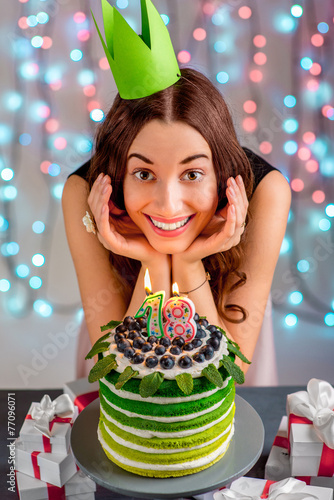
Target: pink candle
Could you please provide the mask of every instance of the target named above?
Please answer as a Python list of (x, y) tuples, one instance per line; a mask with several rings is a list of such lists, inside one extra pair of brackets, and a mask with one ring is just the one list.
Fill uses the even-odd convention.
[(173, 285), (173, 292), (174, 296), (169, 299), (165, 304), (163, 311), (165, 317), (167, 321), (164, 326), (164, 334), (172, 340), (174, 338), (178, 336), (182, 337), (187, 342), (191, 341), (194, 337), (196, 333), (196, 324), (194, 320), (195, 308), (194, 303), (189, 298), (180, 296), (178, 294), (178, 288), (176, 282)]

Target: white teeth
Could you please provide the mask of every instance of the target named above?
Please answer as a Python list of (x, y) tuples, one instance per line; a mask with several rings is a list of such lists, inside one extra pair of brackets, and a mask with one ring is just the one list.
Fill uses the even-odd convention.
[(161, 229), (166, 231), (170, 231), (174, 230), (183, 226), (189, 221), (190, 217), (188, 217), (183, 220), (176, 222), (178, 223), (173, 223), (169, 224), (154, 220), (151, 216), (150, 219), (154, 225), (155, 226)]

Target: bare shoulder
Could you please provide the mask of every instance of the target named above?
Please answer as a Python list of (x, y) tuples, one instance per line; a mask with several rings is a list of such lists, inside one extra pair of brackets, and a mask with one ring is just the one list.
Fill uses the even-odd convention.
[(78, 203), (81, 204), (84, 202), (87, 204), (87, 200), (89, 192), (89, 187), (87, 182), (83, 178), (76, 175), (73, 175), (67, 179), (64, 186), (62, 197), (62, 201), (63, 209), (70, 205), (72, 206)]
[(251, 200), (251, 206), (262, 209), (268, 207), (280, 209), (283, 212), (289, 210), (291, 202), (291, 192), (289, 184), (283, 174), (275, 170), (268, 173), (260, 182), (255, 191)]

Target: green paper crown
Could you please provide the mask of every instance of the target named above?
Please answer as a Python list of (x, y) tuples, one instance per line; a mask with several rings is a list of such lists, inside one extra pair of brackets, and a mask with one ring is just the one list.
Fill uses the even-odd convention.
[(105, 0), (101, 0), (106, 43), (103, 39), (93, 14), (94, 21), (120, 95), (124, 99), (135, 99), (149, 96), (174, 84), (180, 77), (180, 71), (168, 31), (160, 15), (150, 0), (141, 0), (142, 34), (137, 35), (118, 11)]

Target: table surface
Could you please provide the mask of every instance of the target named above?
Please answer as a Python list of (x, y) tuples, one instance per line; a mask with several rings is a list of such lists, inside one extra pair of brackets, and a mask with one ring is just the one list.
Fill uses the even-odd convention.
[[(286, 414), (286, 395), (301, 390), (305, 390), (305, 386), (251, 387), (242, 387), (237, 386), (237, 393), (251, 405), (259, 414), (263, 422), (265, 430), (265, 440), (262, 454), (259, 460), (247, 474), (246, 476), (264, 478), (264, 468), (275, 436), (282, 416)], [(14, 499), (16, 495), (9, 491), (7, 482), (8, 478), (9, 468), (8, 460), (9, 456), (9, 449), (7, 445), (14, 438), (8, 435), (7, 420), (8, 399), (15, 400), (15, 436), (17, 436), (32, 401), (40, 401), (44, 394), (49, 394), (52, 400), (64, 392), (61, 390), (40, 389), (42, 390), (0, 390), (1, 423), (0, 428), (0, 496), (1, 500)], [(106, 489), (97, 484), (96, 500), (129, 500), (129, 498)]]

